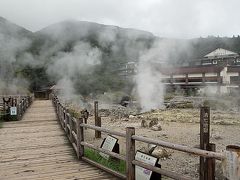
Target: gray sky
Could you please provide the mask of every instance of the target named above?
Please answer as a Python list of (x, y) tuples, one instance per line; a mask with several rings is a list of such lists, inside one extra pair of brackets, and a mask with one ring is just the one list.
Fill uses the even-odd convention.
[(240, 0), (0, 0), (0, 16), (4, 17), (11, 21), (32, 31), (36, 31), (48, 25), (68, 19), (72, 19), (90, 21), (111, 25), (116, 25), (121, 27), (141, 29), (152, 32), (156, 35), (164, 37), (169, 37), (188, 38), (212, 35), (227, 36), (240, 35), (240, 23), (239, 19), (240, 15)]

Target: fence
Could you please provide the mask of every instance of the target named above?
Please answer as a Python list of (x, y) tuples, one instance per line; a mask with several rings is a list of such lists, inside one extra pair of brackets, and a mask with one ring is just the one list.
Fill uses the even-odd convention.
[(34, 99), (30, 96), (1, 96), (3, 100), (1, 104), (0, 103), (1, 109), (1, 118), (3, 118), (5, 120), (10, 120), (11, 112), (11, 107), (16, 107), (16, 111), (14, 116), (15, 116), (17, 120), (21, 120), (21, 117), (22, 119), (24, 113), (26, 110), (31, 104), (33, 100)]
[[(209, 159), (214, 159), (225, 162), (225, 173), (227, 177), (231, 180), (239, 180), (240, 174), (240, 148), (238, 147), (231, 146), (231, 148), (227, 148), (227, 152), (230, 158), (226, 157), (225, 153), (220, 153), (204, 150), (199, 149), (186, 146), (163, 141), (135, 135), (135, 127), (127, 127), (125, 133), (115, 131), (101, 127), (96, 126), (83, 123), (83, 118), (76, 119), (69, 114), (64, 106), (63, 106), (54, 94), (52, 98), (54, 105), (56, 109), (57, 116), (71, 143), (76, 153), (78, 158), (83, 160), (118, 177), (122, 179), (133, 180), (135, 179), (135, 166), (139, 166), (160, 174), (174, 179), (183, 180), (191, 180), (194, 178), (189, 177), (164, 169), (159, 168), (142, 162), (135, 159), (135, 142), (138, 141), (146, 143), (150, 143), (155, 145), (164, 147), (183, 152), (202, 157)], [(121, 155), (104, 149), (93, 145), (85, 141), (84, 136), (84, 129), (86, 128), (90, 129), (108, 134), (122, 137), (126, 139), (126, 156)], [(126, 161), (126, 174), (122, 174), (106, 167), (91, 160), (84, 156), (84, 148), (87, 147), (106, 154), (118, 159)], [(237, 158), (234, 164), (232, 161), (231, 163), (232, 155)], [(207, 180), (212, 178), (210, 177), (205, 179)]]

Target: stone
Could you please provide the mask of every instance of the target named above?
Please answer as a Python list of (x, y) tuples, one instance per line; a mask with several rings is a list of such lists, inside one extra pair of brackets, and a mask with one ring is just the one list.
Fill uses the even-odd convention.
[(152, 118), (150, 122), (149, 123), (149, 127), (153, 127), (153, 126), (158, 124), (158, 118)]
[(135, 118), (135, 116), (133, 115), (129, 115), (130, 120), (131, 119)]
[(144, 128), (148, 127), (148, 124), (146, 120), (142, 120), (141, 123), (141, 127), (145, 127)]
[(159, 124), (153, 126), (152, 125), (151, 130), (156, 131), (161, 131), (162, 129), (161, 125)]
[(151, 154), (157, 146), (157, 145), (152, 144), (148, 144), (148, 148), (147, 153)]
[(169, 158), (171, 155), (171, 153), (170, 153), (165, 149), (158, 146), (155, 148), (154, 149), (151, 154), (152, 155), (158, 158), (162, 158), (161, 159), (165, 158)]

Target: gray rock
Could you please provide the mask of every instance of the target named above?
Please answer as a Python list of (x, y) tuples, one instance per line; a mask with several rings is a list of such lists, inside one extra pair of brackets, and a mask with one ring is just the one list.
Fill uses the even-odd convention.
[(151, 155), (152, 155), (159, 158), (169, 158), (171, 156), (171, 152), (170, 154), (166, 149), (160, 147), (156, 147), (152, 152)]
[(153, 126), (158, 124), (158, 118), (152, 118), (150, 122), (149, 123), (149, 127), (153, 127)]
[(151, 130), (156, 131), (161, 131), (162, 129), (161, 125), (159, 124), (153, 126), (152, 125)]
[(148, 127), (148, 124), (146, 120), (142, 120), (141, 123), (141, 127), (145, 127), (144, 128)]

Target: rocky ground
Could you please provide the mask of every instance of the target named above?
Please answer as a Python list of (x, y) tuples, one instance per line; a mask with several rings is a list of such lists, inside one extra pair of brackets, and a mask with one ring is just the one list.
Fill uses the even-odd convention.
[[(168, 108), (149, 111), (151, 112), (140, 113), (138, 108), (134, 106), (126, 107), (128, 108), (115, 104), (116, 105), (103, 104), (99, 103), (99, 114), (102, 118), (102, 127), (121, 132), (125, 132), (125, 127), (135, 127), (137, 135), (148, 137), (178, 144), (186, 145), (190, 147), (194, 147), (199, 148), (200, 138), (200, 128), (199, 124), (200, 118), (200, 110), (199, 106), (206, 102), (203, 100), (199, 101), (199, 98), (188, 98), (183, 101), (181, 97), (177, 97), (174, 101), (170, 101), (165, 104)], [(210, 142), (216, 144), (216, 151), (220, 152), (224, 151), (227, 145), (234, 144), (240, 145), (240, 114), (237, 107), (225, 108), (221, 105), (223, 102), (216, 104), (215, 99), (210, 100), (206, 104), (211, 106), (211, 133)], [(199, 157), (161, 147), (157, 147), (153, 152), (153, 154), (159, 157), (162, 168), (188, 176), (194, 179), (198, 179)], [(85, 132), (85, 136), (87, 141), (96, 145), (100, 146), (102, 139), (94, 139), (94, 131), (87, 129)], [(137, 142), (137, 149), (148, 153), (152, 146), (146, 143)], [(125, 140), (119, 137), (120, 151), (121, 154), (126, 154), (125, 149)], [(216, 175), (217, 179), (223, 179), (221, 169), (221, 165), (217, 160), (217, 166)], [(88, 120), (88, 124), (94, 124), (94, 117), (90, 116)], [(107, 135), (103, 135), (104, 138)]]
[[(114, 130), (124, 132), (126, 127), (132, 126), (136, 128), (136, 134), (139, 135), (174, 143), (185, 145), (192, 147), (199, 147), (200, 137), (200, 131), (199, 122), (200, 110), (197, 108), (180, 109), (172, 108), (173, 109), (157, 110), (137, 115), (129, 115), (128, 117), (124, 114), (121, 116), (114, 111), (118, 115), (114, 115), (109, 112), (102, 115), (102, 126)], [(234, 144), (240, 145), (240, 122), (239, 118), (240, 114), (238, 112), (211, 110), (211, 135), (210, 142), (215, 143), (217, 148), (217, 152), (222, 152), (227, 145)], [(163, 168), (183, 174), (191, 177), (198, 178), (199, 157), (164, 148), (159, 148), (153, 152), (160, 157), (160, 162)], [(94, 132), (87, 129), (86, 136), (89, 141), (99, 146), (102, 140), (98, 140), (94, 139)], [(137, 149), (142, 151), (149, 152), (149, 145), (145, 143), (141, 143), (137, 142)], [(120, 149), (120, 153), (125, 154), (125, 140), (119, 137)], [(218, 162), (217, 167), (217, 179), (224, 179), (221, 175), (220, 165)], [(89, 117), (89, 121), (90, 125), (94, 123), (93, 117)], [(104, 112), (101, 109), (100, 112)]]

